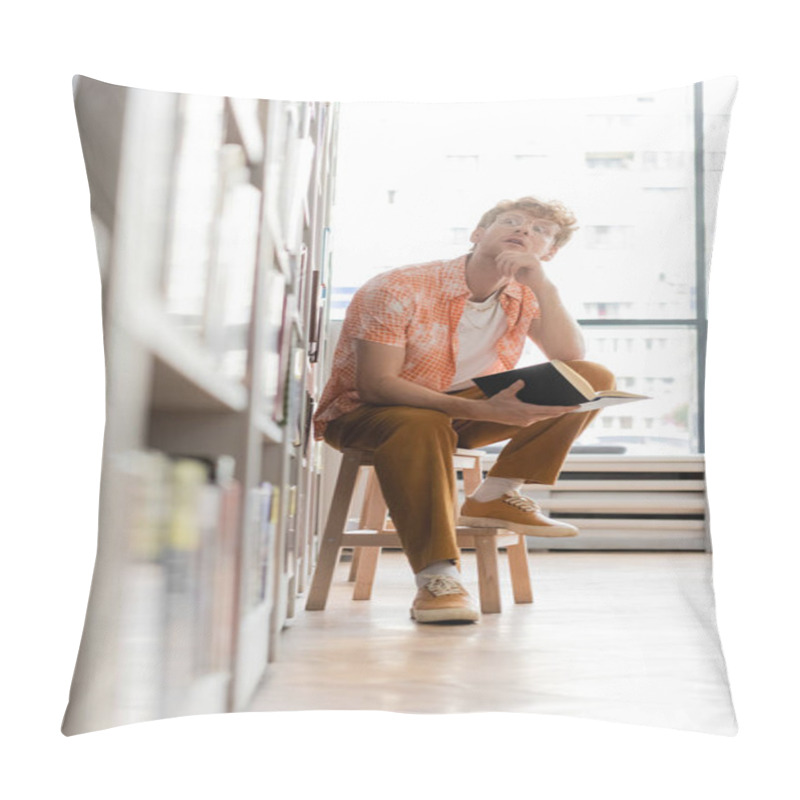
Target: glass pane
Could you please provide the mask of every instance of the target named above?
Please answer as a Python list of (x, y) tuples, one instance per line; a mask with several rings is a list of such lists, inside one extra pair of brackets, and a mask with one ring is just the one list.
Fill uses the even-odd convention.
[(653, 399), (612, 406), (603, 410), (576, 444), (583, 445), (623, 446), (629, 455), (677, 455), (697, 452), (697, 376), (696, 335), (693, 328), (673, 326), (644, 327), (634, 326), (584, 326), (587, 348), (587, 359), (603, 364), (615, 373), (619, 390), (648, 395)]

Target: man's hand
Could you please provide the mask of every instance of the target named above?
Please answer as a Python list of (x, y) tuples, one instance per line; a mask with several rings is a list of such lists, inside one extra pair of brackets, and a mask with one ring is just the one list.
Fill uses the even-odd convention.
[(524, 380), (518, 380), (507, 388), (487, 399), (480, 401), (483, 406), (480, 417), (481, 419), (515, 426), (524, 427), (539, 421), (549, 418), (557, 417), (580, 407), (578, 406), (546, 406), (527, 403), (518, 399), (516, 395), (525, 385)]
[(512, 279), (530, 288), (535, 291), (548, 280), (541, 261), (537, 256), (529, 253), (518, 252), (514, 250), (508, 250), (500, 253), (495, 259), (498, 271), (505, 279)]

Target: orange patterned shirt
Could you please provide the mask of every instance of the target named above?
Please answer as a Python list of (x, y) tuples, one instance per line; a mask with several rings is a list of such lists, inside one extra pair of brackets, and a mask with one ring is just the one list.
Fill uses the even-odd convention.
[[(396, 268), (373, 277), (355, 293), (348, 308), (333, 360), (331, 376), (324, 389), (314, 419), (315, 438), (321, 439), (328, 422), (363, 405), (356, 389), (356, 339), (405, 348), (405, 358), (400, 377), (437, 391), (447, 391), (455, 373), (458, 348), (457, 329), (467, 300), (471, 293), (465, 278), (466, 254), (458, 258)], [(537, 300), (530, 288), (510, 282), (501, 292), (499, 299), (508, 321), (507, 331), (497, 343), (497, 360), (489, 372), (497, 372), (514, 368), (522, 352), (531, 320), (541, 315)]]

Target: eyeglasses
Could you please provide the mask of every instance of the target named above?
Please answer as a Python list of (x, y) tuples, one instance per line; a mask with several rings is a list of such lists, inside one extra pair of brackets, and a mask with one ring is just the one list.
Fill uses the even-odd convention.
[(533, 219), (517, 214), (501, 214), (495, 220), (496, 223), (504, 227), (517, 228), (529, 226), (535, 232), (553, 236), (558, 232), (559, 226), (555, 223), (544, 220), (537, 219)]

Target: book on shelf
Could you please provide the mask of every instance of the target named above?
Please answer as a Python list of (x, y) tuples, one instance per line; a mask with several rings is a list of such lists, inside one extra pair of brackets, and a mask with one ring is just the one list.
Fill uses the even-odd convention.
[(197, 655), (203, 630), (197, 628), (205, 605), (199, 602), (202, 595), (201, 576), (201, 545), (205, 545), (201, 520), (201, 491), (207, 479), (206, 466), (198, 461), (180, 458), (175, 460), (172, 470), (171, 505), (166, 534), (165, 546), (162, 558), (166, 577), (166, 595), (164, 623), (164, 668), (166, 715), (173, 716), (189, 713), (188, 696), (193, 680), (198, 673)]
[(214, 458), (164, 454), (156, 451), (132, 451), (116, 462), (125, 486), (123, 516), (127, 546), (122, 586), (127, 600), (121, 636), (125, 664), (131, 665), (122, 681), (121, 694), (131, 721), (208, 710), (194, 707), (193, 683), (209, 675), (232, 675), (237, 611), (240, 485), (233, 477), (233, 459), (226, 456)]
[(314, 395), (306, 390), (305, 395), (305, 402), (303, 430), (302, 451), (307, 459), (311, 457), (311, 442), (314, 440), (311, 434), (312, 428), (313, 416), (315, 408), (315, 404)]
[(296, 296), (299, 311), (301, 319), (306, 319), (308, 314), (308, 305), (309, 299), (308, 295), (309, 287), (308, 252), (307, 246), (303, 244), (298, 254), (289, 256), (292, 266), (292, 270), (294, 277), (294, 292)]
[(246, 373), (258, 243), (261, 206), (261, 193), (250, 181), (250, 174), (244, 149), (238, 144), (226, 143), (219, 150), (222, 178), (216, 249), (210, 272), (208, 289), (206, 293), (206, 339), (214, 354), (223, 374), (233, 380), (242, 380)]
[(302, 232), (304, 221), (304, 208), (313, 166), (315, 147), (313, 140), (307, 136), (299, 137), (290, 135), (286, 149), (286, 161), (282, 176), (281, 208), (282, 216), (281, 220), (285, 246), (290, 253), (299, 254), (302, 247)]
[(233, 662), (233, 642), (238, 610), (237, 597), (239, 542), (239, 505), (242, 485), (234, 478), (235, 460), (229, 456), (214, 458), (199, 456), (176, 456), (174, 466), (189, 464), (202, 465), (205, 479), (195, 486), (191, 512), (195, 517), (198, 537), (194, 563), (195, 578), (193, 635), (194, 639), (193, 676), (232, 671)]
[(114, 510), (124, 543), (121, 589), (122, 594), (119, 643), (121, 668), (118, 683), (118, 694), (121, 717), (125, 722), (136, 722), (156, 718), (161, 711), (164, 697), (163, 648), (163, 625), (166, 594), (166, 578), (161, 561), (169, 508), (170, 462), (162, 453), (137, 451), (125, 451), (113, 457), (109, 467), (120, 487), (120, 499)]
[(322, 301), (321, 272), (316, 269), (311, 272), (311, 281), (308, 320), (308, 349), (309, 359), (313, 362), (317, 360), (319, 342), (321, 333)]
[(298, 447), (302, 446), (302, 430), (303, 422), (302, 418), (305, 405), (302, 398), (305, 393), (305, 388), (303, 384), (303, 370), (306, 359), (306, 352), (304, 347), (297, 345), (297, 335), (293, 331), (291, 336), (292, 344), (285, 366), (285, 374), (284, 409), (282, 423), (286, 426), (294, 446)]
[(213, 618), (211, 648), (212, 670), (216, 672), (233, 670), (235, 633), (238, 622), (239, 609), (237, 592), (239, 569), (239, 559), (241, 555), (239, 534), (242, 487), (239, 481), (230, 476), (220, 482), (221, 495), (220, 500), (219, 533), (216, 550), (217, 558), (214, 572), (213, 601)]
[(267, 481), (250, 490), (248, 501), (249, 507), (248, 518), (243, 545), (244, 551), (244, 571), (242, 575), (242, 589), (243, 615), (269, 598), (270, 578), (273, 562), (272, 557), (277, 519), (279, 489)]
[(293, 562), (296, 552), (297, 532), (298, 488), (297, 484), (293, 484), (287, 487), (287, 493), (285, 515), (285, 527), (284, 540), (285, 544), (283, 570), (287, 574), (294, 574)]
[(249, 98), (227, 97), (225, 100), (229, 115), (228, 135), (235, 141), (243, 147), (247, 155), (248, 164), (253, 165), (259, 164), (264, 160), (265, 135), (260, 122), (260, 100)]
[(200, 337), (203, 333), (208, 278), (214, 256), (221, 176), (219, 158), (219, 150), (225, 140), (224, 99), (198, 95), (180, 95), (178, 121), (179, 125), (174, 172), (174, 186), (169, 214), (168, 233), (165, 250), (165, 265), (162, 280), (162, 290), (167, 313), (180, 327)]
[(295, 312), (292, 296), (287, 293), (284, 297), (283, 313), (278, 350), (275, 356), (277, 360), (276, 372), (277, 388), (273, 412), (273, 420), (279, 424), (286, 424), (287, 397), (289, 390), (291, 354), (293, 345), (297, 335), (293, 321), (293, 316)]
[(288, 300), (284, 275), (275, 269), (268, 269), (266, 273), (266, 292), (264, 320), (264, 335), (262, 355), (263, 371), (263, 403), (264, 413), (278, 422), (282, 421), (283, 411), (284, 368), (284, 351), (288, 346), (287, 332), (284, 327), (288, 312)]
[(309, 361), (315, 364), (320, 358), (320, 353), (323, 343), (323, 331), (327, 316), (327, 310), (328, 288), (331, 283), (333, 237), (331, 228), (326, 226), (322, 230), (322, 238), (319, 263), (319, 268), (316, 272), (315, 278), (316, 292), (316, 305), (312, 308), (312, 312), (315, 316), (310, 325), (312, 332), (311, 343), (309, 349)]
[(615, 390), (595, 391), (589, 382), (581, 375), (560, 360), (552, 360), (547, 362), (494, 374), (476, 377), (471, 379), (489, 398), (520, 380), (526, 384), (516, 393), (516, 397), (525, 402), (540, 405), (581, 406), (570, 413), (578, 413), (617, 404), (652, 398), (648, 396)]
[(258, 536), (259, 548), (258, 557), (256, 562), (259, 570), (257, 577), (257, 596), (259, 601), (271, 599), (272, 580), (274, 561), (274, 550), (280, 504), (280, 488), (268, 482), (263, 482), (260, 487), (260, 495), (261, 499)]

